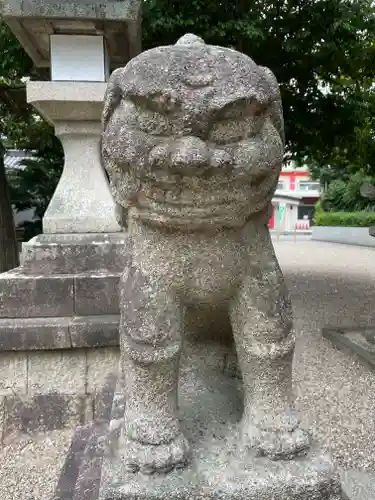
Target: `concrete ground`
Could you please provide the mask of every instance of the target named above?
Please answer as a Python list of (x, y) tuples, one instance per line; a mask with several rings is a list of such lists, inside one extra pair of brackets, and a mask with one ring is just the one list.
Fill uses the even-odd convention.
[[(321, 327), (329, 325), (362, 325), (375, 324), (375, 249), (316, 242), (301, 236), (296, 242), (287, 238), (274, 241), (276, 251), (288, 282), (294, 306), (297, 341), (294, 371), (298, 407), (302, 414), (304, 424), (320, 442), (323, 448), (331, 453), (336, 464), (345, 468), (361, 468), (375, 473), (375, 375), (352, 358), (333, 348), (329, 342), (321, 337)], [(52, 500), (54, 488), (58, 480), (73, 434), (71, 429), (37, 436), (15, 436), (0, 452), (0, 500)]]

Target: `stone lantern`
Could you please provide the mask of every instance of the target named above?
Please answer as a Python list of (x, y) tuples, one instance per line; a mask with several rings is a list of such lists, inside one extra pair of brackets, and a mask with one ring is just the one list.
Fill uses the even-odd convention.
[(56, 134), (63, 144), (65, 156), (64, 171), (58, 186), (43, 219), (43, 233), (48, 234), (93, 233), (116, 232), (120, 230), (115, 218), (114, 205), (101, 164), (99, 152), (100, 118), (103, 98), (110, 71), (125, 64), (132, 57), (140, 51), (139, 25), (140, 21), (140, 0), (118, 0), (103, 2), (92, 0), (83, 0), (76, 2), (5, 0), (3, 10), (3, 17), (37, 66), (50, 69), (51, 81), (27, 81), (27, 101), (33, 105), (47, 121), (54, 125)]
[(52, 125), (63, 146), (65, 158), (63, 173), (43, 219), (43, 233), (23, 245), (22, 266), (0, 275), (0, 414), (2, 401), (2, 391), (11, 388), (10, 398), (15, 392), (24, 400), (37, 394), (57, 393), (78, 403), (67, 407), (82, 410), (82, 399), (90, 402), (98, 382), (116, 367), (118, 336), (118, 282), (126, 253), (126, 234), (116, 221), (114, 203), (100, 157), (101, 114), (106, 84), (111, 71), (126, 64), (129, 59), (140, 52), (140, 0), (82, 0), (78, 1), (34, 0), (3, 0), (0, 9), (3, 17), (36, 66), (50, 72), (50, 81), (27, 81), (27, 100)]

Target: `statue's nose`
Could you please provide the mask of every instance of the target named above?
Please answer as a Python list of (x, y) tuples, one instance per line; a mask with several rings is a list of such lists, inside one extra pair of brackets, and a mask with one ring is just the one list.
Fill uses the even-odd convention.
[(190, 167), (194, 169), (207, 166), (209, 163), (210, 158), (209, 149), (203, 141), (196, 137), (185, 137), (175, 142), (173, 145), (170, 158), (171, 162), (171, 167), (177, 169), (185, 169)]
[(208, 166), (210, 162), (210, 153), (209, 149), (203, 141), (196, 137), (184, 137), (174, 141), (172, 144), (165, 144), (157, 146), (150, 152), (149, 158), (150, 164), (154, 167), (169, 168), (182, 173), (188, 173), (189, 169), (196, 171), (198, 169), (203, 168)]

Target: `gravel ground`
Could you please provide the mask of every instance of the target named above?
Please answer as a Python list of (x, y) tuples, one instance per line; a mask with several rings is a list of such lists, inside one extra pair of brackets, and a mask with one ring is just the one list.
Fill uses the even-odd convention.
[(32, 436), (20, 435), (0, 451), (0, 500), (52, 500), (55, 488), (75, 430), (66, 429)]
[(309, 428), (325, 450), (330, 452), (336, 465), (345, 469), (358, 468), (375, 472), (375, 374), (351, 357), (340, 352), (321, 336), (321, 327), (331, 325), (351, 325), (364, 326), (375, 323), (375, 249), (309, 241), (274, 241), (275, 248), (290, 289), (294, 309), (297, 338), (294, 373), (298, 407), (302, 413), (304, 425)]
[[(277, 254), (289, 285), (294, 307), (297, 339), (294, 373), (298, 407), (302, 414), (304, 424), (319, 441), (324, 449), (331, 453), (336, 464), (344, 468), (359, 468), (375, 472), (375, 455), (374, 451), (375, 433), (375, 375), (352, 358), (333, 348), (329, 342), (321, 337), (321, 327), (328, 325), (362, 325), (375, 324), (375, 309), (373, 305), (375, 293), (375, 249), (348, 246), (310, 241), (301, 239), (296, 242), (286, 240), (274, 241)], [(51, 500), (73, 435), (72, 429), (34, 436), (20, 436), (0, 451), (0, 500)]]

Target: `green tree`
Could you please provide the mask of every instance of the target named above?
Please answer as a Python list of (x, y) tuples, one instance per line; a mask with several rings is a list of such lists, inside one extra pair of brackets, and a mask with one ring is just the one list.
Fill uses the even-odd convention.
[(33, 158), (23, 160), (23, 169), (18, 169), (13, 172), (12, 179), (10, 183), (10, 187), (11, 199), (16, 209), (21, 211), (31, 208), (35, 209), (35, 221), (27, 221), (23, 223), (23, 239), (26, 241), (35, 235), (42, 233), (42, 218), (55, 190), (58, 181), (61, 175), (63, 167), (63, 154), (61, 145), (58, 139), (52, 134), (49, 135), (50, 142), (37, 149), (34, 153)]
[(13, 127), (13, 122), (14, 112), (20, 102), (19, 97), (19, 89), (22, 85), (21, 78), (26, 74), (31, 72), (32, 65), (30, 60), (21, 48), (5, 24), (6, 23), (0, 22), (0, 81), (1, 85), (0, 90), (0, 112), (2, 118), (0, 122), (0, 273), (16, 267), (19, 263), (18, 249), (11, 203), (4, 162), (5, 147), (4, 142), (10, 127)]
[(143, 25), (145, 49), (155, 46), (175, 43), (178, 38), (187, 32), (192, 32), (202, 37), (208, 43), (233, 47), (246, 53), (259, 64), (267, 66), (273, 70), (280, 84), (284, 110), (288, 154), (300, 161), (316, 161), (321, 165), (338, 164), (338, 157), (344, 157), (357, 165), (360, 152), (359, 135), (364, 130), (366, 120), (369, 116), (369, 95), (364, 90), (373, 76), (375, 64), (375, 23), (374, 8), (370, 0), (285, 0), (240, 1), (224, 0), (218, 2), (211, 0), (149, 0), (144, 3)]
[(359, 171), (350, 176), (346, 179), (336, 179), (331, 182), (328, 188), (322, 197), (320, 205), (323, 210), (327, 212), (348, 212), (371, 211), (375, 211), (375, 202), (362, 196), (361, 191), (362, 185), (367, 183), (374, 184), (374, 178)]
[(8, 184), (6, 179), (4, 161), (4, 149), (0, 140), (0, 273), (16, 267), (19, 263), (19, 258), (12, 209)]

